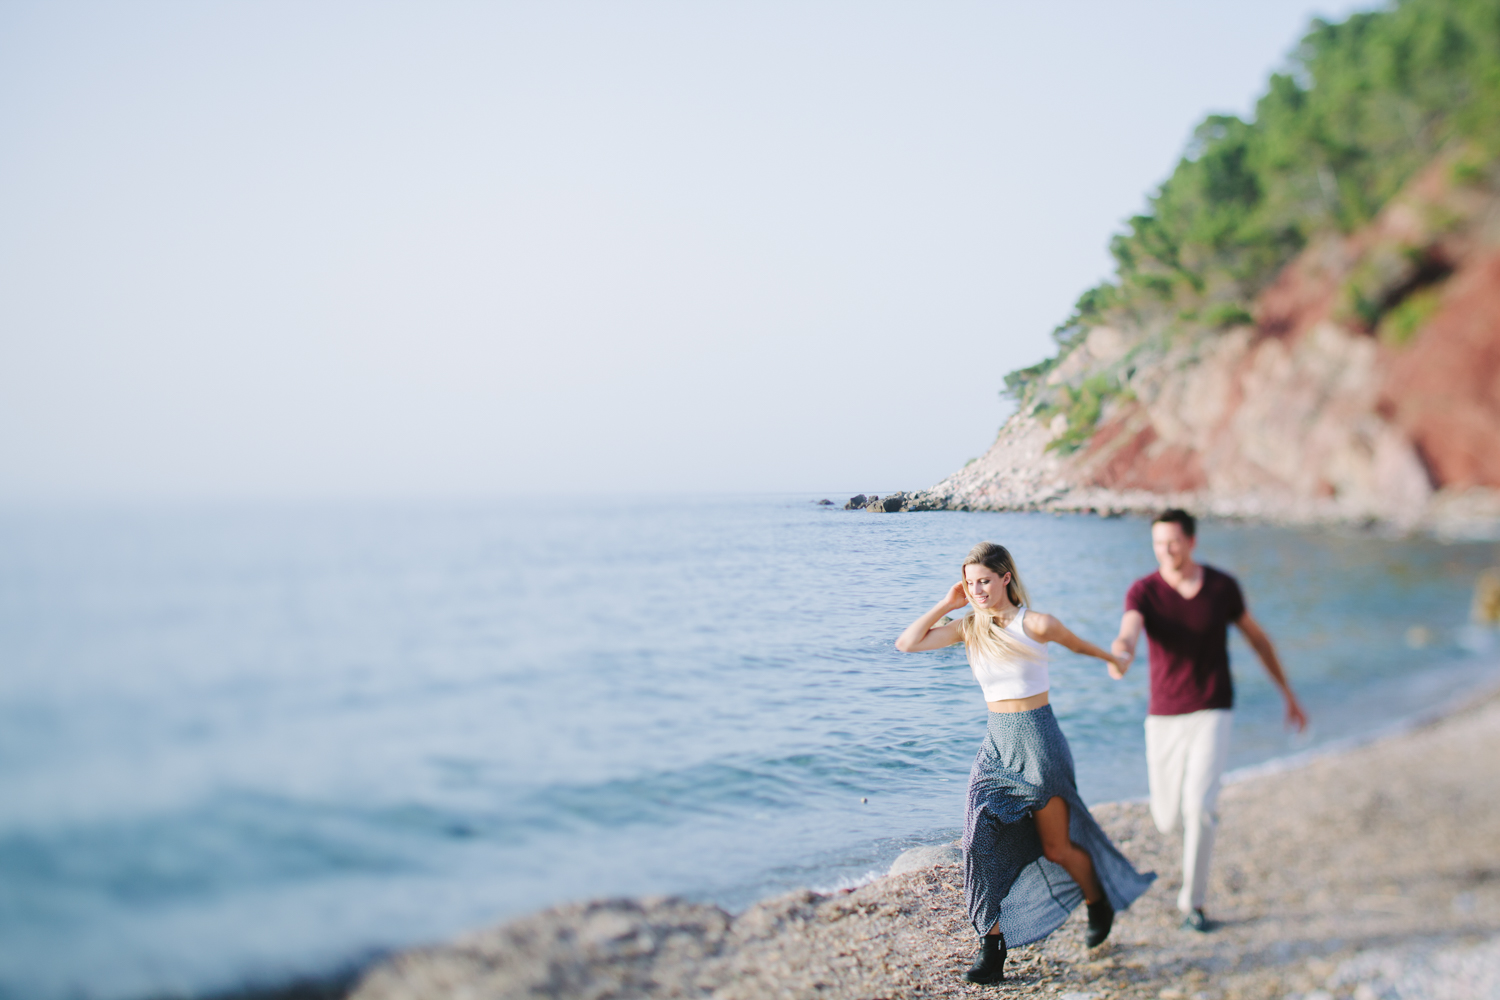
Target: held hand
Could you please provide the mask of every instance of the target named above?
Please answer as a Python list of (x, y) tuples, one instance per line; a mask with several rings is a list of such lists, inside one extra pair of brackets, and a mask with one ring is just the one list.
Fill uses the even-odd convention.
[(1108, 663), (1108, 672), (1111, 678), (1117, 680), (1121, 680), (1125, 677), (1131, 662), (1131, 658), (1116, 654)]

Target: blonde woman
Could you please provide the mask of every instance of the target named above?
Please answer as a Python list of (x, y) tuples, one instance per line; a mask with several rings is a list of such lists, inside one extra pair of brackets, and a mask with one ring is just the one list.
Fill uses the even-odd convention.
[[(982, 947), (966, 978), (979, 984), (1002, 981), (1007, 942), (1018, 946), (1044, 938), (1063, 923), (1081, 901), (1088, 908), (1087, 946), (1094, 947), (1107, 938), (1115, 912), (1124, 909), (1150, 885), (1156, 875), (1138, 873), (1095, 822), (1077, 793), (1071, 752), (1050, 707), (1047, 642), (1055, 642), (1072, 651), (1105, 660), (1112, 676), (1122, 676), (1127, 662), (1079, 638), (1056, 618), (1029, 609), (1026, 593), (1010, 553), (1002, 546), (984, 541), (971, 551), (962, 566), (962, 580), (954, 584), (945, 598), (911, 624), (895, 642), (901, 652), (937, 650), (963, 641), (973, 673), (989, 705), (988, 732), (971, 769), (963, 844), (966, 904)], [(969, 604), (972, 614), (944, 625), (941, 619)]]

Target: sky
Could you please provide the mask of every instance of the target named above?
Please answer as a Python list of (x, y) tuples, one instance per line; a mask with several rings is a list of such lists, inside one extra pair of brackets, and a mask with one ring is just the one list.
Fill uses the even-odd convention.
[(0, 503), (398, 498), (635, 493), (818, 492), (833, 496), (928, 487), (984, 451), (1010, 409), (999, 394), (1005, 372), (1042, 360), (1078, 293), (1111, 274), (1107, 240), (1172, 170), (1195, 123), (1210, 111), (1246, 114), (1315, 14), (1335, 20), (1371, 5), (1286, 0), (1163, 2), (525, 2), (5, 2), (0, 4)]

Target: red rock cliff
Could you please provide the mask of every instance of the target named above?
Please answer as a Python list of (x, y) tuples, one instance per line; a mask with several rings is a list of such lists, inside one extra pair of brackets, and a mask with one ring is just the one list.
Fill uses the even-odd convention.
[(1047, 384), (1064, 388), (1104, 374), (1114, 386), (1086, 440), (1068, 452), (1069, 417), (1033, 399), (1008, 421), (987, 454), (929, 491), (950, 507), (968, 509), (1150, 509), (1171, 502), (1214, 513), (1291, 520), (1376, 521), (1466, 534), (1495, 533), (1500, 523), (1500, 188), (1490, 182), (1457, 181), (1452, 157), (1437, 161), (1360, 232), (1318, 240), (1287, 266), (1256, 302), (1253, 324), (1194, 331), (1096, 328), (1049, 373)]

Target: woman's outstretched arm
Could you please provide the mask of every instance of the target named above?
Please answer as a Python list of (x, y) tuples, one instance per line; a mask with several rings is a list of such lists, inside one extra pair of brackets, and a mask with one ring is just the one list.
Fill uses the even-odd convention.
[(1110, 674), (1117, 679), (1123, 677), (1124, 671), (1128, 666), (1129, 660), (1079, 638), (1054, 616), (1029, 611), (1023, 623), (1024, 630), (1039, 642), (1055, 642), (1076, 653), (1103, 659), (1108, 665)]
[(953, 585), (945, 598), (907, 627), (895, 642), (896, 648), (903, 652), (927, 651), (945, 648), (962, 640), (961, 624), (955, 622), (945, 625), (935, 624), (944, 616), (967, 605), (968, 600), (964, 585), (961, 581)]

